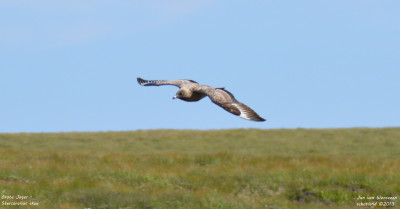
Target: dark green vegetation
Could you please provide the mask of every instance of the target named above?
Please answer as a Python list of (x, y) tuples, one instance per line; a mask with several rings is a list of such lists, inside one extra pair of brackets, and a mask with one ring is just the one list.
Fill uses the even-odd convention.
[[(0, 206), (0, 208), (131, 208), (264, 208), (358, 208), (355, 203), (364, 202), (376, 202), (376, 200), (356, 200), (358, 196), (366, 197), (373, 196), (396, 197), (395, 204), (399, 207), (400, 189), (400, 128), (389, 128), (385, 129), (271, 130), (222, 130), (218, 131), (172, 130), (160, 130), (125, 132), (81, 133), (11, 134), (0, 134), (0, 195), (13, 196), (28, 196), (27, 202), (37, 202), (40, 206)], [(1, 201), (12, 202), (22, 202), (19, 200), (4, 200), (5, 196)]]

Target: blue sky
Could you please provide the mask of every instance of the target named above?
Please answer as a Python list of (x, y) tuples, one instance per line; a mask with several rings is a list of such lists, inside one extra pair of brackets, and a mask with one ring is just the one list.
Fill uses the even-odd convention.
[[(396, 1), (263, 1), (174, 0), (168, 1), (155, 0), (141, 1), (61, 0), (57, 1), (43, 0), (2, 0), (0, 4), (0, 86), (1, 92), (0, 115), (0, 132), (57, 132), (80, 131), (110, 131), (165, 128), (172, 129), (282, 128), (387, 127), (400, 125), (400, 29), (400, 3)], [(229, 114), (206, 98), (196, 103), (190, 103), (171, 99), (178, 89), (172, 86), (154, 87), (140, 87), (135, 80), (139, 76), (145, 79), (192, 79), (202, 84), (225, 88), (233, 93), (238, 100), (248, 105), (268, 121), (261, 123), (251, 122)]]

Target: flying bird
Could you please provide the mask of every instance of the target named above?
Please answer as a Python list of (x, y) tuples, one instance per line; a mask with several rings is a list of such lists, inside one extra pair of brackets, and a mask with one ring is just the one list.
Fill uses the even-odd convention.
[(233, 94), (223, 88), (215, 88), (210, 86), (198, 84), (198, 83), (192, 80), (145, 80), (138, 77), (137, 80), (140, 85), (145, 86), (150, 86), (171, 85), (176, 86), (180, 88), (177, 92), (173, 99), (177, 98), (189, 102), (193, 102), (198, 101), (207, 96), (209, 97), (212, 102), (221, 107), (227, 111), (235, 115), (248, 120), (257, 121), (266, 121), (261, 117), (253, 110), (244, 104), (236, 100)]

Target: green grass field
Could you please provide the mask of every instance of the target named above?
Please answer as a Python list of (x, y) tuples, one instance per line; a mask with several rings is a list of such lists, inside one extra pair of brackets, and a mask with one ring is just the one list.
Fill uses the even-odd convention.
[[(362, 208), (356, 203), (376, 203), (393, 202), (397, 208), (400, 204), (400, 128), (370, 129), (337, 129), (315, 130), (311, 129), (281, 130), (238, 129), (232, 130), (201, 131), (193, 130), (156, 130), (125, 132), (20, 134), (0, 134), (0, 183), (1, 201), (0, 208), (124, 208), (230, 208)], [(376, 200), (377, 196), (395, 198), (391, 200)], [(357, 200), (358, 196), (365, 197), (365, 200)], [(5, 205), (22, 203), (26, 205)]]

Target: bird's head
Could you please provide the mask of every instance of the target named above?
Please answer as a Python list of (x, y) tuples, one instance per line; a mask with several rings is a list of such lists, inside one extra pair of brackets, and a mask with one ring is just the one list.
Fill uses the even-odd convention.
[(174, 99), (178, 98), (180, 99), (185, 100), (185, 98), (189, 98), (190, 97), (192, 93), (189, 89), (181, 88), (182, 89), (178, 90), (176, 94), (173, 98)]

